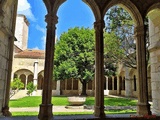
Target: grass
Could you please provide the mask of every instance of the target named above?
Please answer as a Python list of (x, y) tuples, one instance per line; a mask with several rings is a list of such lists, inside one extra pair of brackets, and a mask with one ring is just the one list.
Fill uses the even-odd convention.
[[(66, 115), (90, 115), (94, 113), (92, 112), (54, 112), (53, 115), (61, 116)], [(127, 114), (125, 113), (129, 114), (133, 114), (137, 112), (134, 110), (108, 110), (110, 111), (105, 111), (105, 114)], [(38, 116), (38, 112), (12, 112), (12, 115), (15, 116)]]
[[(10, 100), (9, 105), (11, 107), (38, 107), (41, 103), (41, 97), (39, 96), (28, 96), (30, 97), (25, 97), (20, 99), (14, 100)], [(104, 105), (107, 106), (136, 106), (137, 102), (137, 100), (130, 99), (126, 98), (119, 98), (105, 97), (104, 101)], [(63, 96), (59, 97), (60, 96), (56, 97), (52, 97), (52, 101), (53, 105), (58, 106), (64, 106), (69, 105), (67, 98), (68, 97), (61, 97)], [(85, 104), (88, 105), (94, 105), (95, 101), (95, 98), (93, 97), (87, 97)]]
[[(20, 99), (14, 100), (10, 100), (9, 104), (11, 108), (12, 107), (38, 107), (41, 103), (41, 97), (37, 96), (32, 96), (28, 97), (25, 97)], [(104, 102), (105, 106), (136, 106), (137, 102), (137, 100), (130, 99), (126, 98), (117, 98), (105, 97), (105, 98)], [(64, 97), (60, 96), (62, 97), (52, 97), (52, 101), (53, 105), (58, 106), (69, 105), (67, 98), (68, 97)], [(104, 112), (107, 114), (131, 114), (136, 113), (136, 111), (134, 110), (108, 110)], [(52, 114), (57, 115), (78, 115), (93, 114), (93, 112), (55, 112)], [(38, 112), (12, 112), (12, 115), (15, 116), (37, 116), (38, 114)], [(88, 105), (94, 105), (95, 99), (94, 97), (87, 97), (85, 104)]]

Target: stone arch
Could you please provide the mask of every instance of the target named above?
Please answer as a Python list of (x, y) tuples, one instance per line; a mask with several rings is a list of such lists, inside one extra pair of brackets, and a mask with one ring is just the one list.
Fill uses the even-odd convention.
[(147, 9), (146, 15), (147, 15), (151, 12), (156, 9), (159, 9), (160, 11), (160, 3), (156, 3), (152, 5)]
[(14, 74), (20, 75), (22, 73), (27, 74), (25, 75), (33, 74), (33, 72), (29, 70), (24, 68), (25, 69), (20, 69), (14, 72)]
[(103, 19), (101, 15), (101, 13), (98, 6), (97, 5), (95, 1), (91, 0), (81, 0), (84, 2), (90, 7), (93, 13), (96, 20), (96, 21), (100, 21), (99, 20)]
[(105, 8), (103, 12), (103, 16), (104, 16), (108, 9), (116, 5), (119, 5), (120, 6), (128, 12), (129, 12), (129, 13), (131, 16), (135, 24), (135, 26), (142, 26), (143, 24), (143, 19), (141, 14), (138, 9), (131, 1), (121, 0), (112, 0)]

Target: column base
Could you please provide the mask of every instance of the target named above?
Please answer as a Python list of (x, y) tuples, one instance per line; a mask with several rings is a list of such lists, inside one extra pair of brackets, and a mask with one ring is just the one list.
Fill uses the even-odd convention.
[(142, 115), (151, 115), (152, 114), (150, 110), (150, 104), (140, 103), (138, 103), (137, 106), (137, 114)]
[(94, 111), (94, 116), (97, 117), (101, 118), (105, 118), (104, 107), (105, 106), (100, 107), (102, 106), (95, 106)]
[(3, 116), (7, 117), (11, 117), (12, 115), (13, 114), (9, 111), (9, 107), (4, 107), (3, 109), (2, 107), (2, 112)]
[(50, 104), (45, 105), (47, 104), (41, 104), (40, 106), (40, 110), (38, 116), (39, 120), (52, 120), (53, 119), (52, 106), (54, 105)]

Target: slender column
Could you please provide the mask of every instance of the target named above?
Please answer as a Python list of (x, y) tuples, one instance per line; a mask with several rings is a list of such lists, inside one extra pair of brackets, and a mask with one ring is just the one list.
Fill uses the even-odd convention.
[(104, 95), (109, 95), (108, 84), (108, 78), (109, 77), (105, 76), (106, 86), (106, 90), (104, 90)]
[(25, 86), (25, 90), (27, 90), (27, 86), (28, 80), (28, 75), (26, 75)]
[(103, 20), (101, 21), (96, 21), (94, 24), (96, 37), (96, 41), (95, 54), (96, 52), (95, 63), (96, 66), (95, 71), (95, 108), (94, 115), (97, 117), (103, 117), (105, 116), (104, 109), (104, 66), (103, 68), (104, 64), (104, 54), (103, 56), (104, 51), (103, 48), (104, 50), (103, 35), (103, 29), (105, 25), (104, 21)]
[(117, 95), (120, 95), (120, 80), (118, 75), (117, 78)]
[(106, 90), (108, 90), (108, 77), (106, 77)]
[(34, 86), (37, 86), (37, 82), (38, 74), (38, 61), (35, 61), (34, 64), (34, 80), (33, 78), (34, 81), (33, 82)]
[(58, 17), (56, 15), (48, 14), (46, 15), (47, 29), (46, 44), (45, 61), (44, 76), (44, 80), (42, 96), (42, 104), (40, 105), (40, 109), (38, 117), (41, 120), (51, 120), (53, 116), (52, 110), (52, 106), (53, 106), (51, 102), (52, 94), (52, 86), (53, 70), (53, 64), (54, 54), (55, 38), (55, 32), (56, 28), (55, 25), (58, 21)]
[(139, 26), (135, 28), (136, 45), (137, 55), (137, 65), (138, 77), (137, 75), (138, 83), (138, 100), (137, 113), (141, 115), (151, 114), (150, 108), (150, 104), (148, 102), (148, 95), (147, 78), (147, 71), (146, 54), (146, 45), (145, 34), (145, 30), (144, 26)]
[(132, 96), (132, 82), (129, 75), (129, 68), (127, 67), (125, 67), (125, 96), (128, 97)]
[(112, 76), (112, 90), (114, 90), (114, 76)]

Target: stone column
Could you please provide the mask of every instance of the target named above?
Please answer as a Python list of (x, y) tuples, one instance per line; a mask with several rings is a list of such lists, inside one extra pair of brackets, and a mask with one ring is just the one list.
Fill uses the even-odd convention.
[(52, 94), (52, 86), (53, 70), (53, 63), (54, 55), (55, 39), (55, 34), (56, 26), (55, 26), (58, 21), (58, 17), (54, 14), (49, 13), (49, 14), (46, 15), (47, 29), (46, 44), (45, 59), (44, 76), (44, 80), (42, 94), (42, 104), (40, 105), (40, 109), (38, 117), (41, 120), (51, 120), (53, 116), (52, 110), (52, 106), (53, 106), (51, 102)]
[(129, 68), (127, 67), (125, 67), (125, 96), (128, 97), (132, 96), (132, 80), (130, 79), (129, 72)]
[(137, 57), (137, 67), (138, 77), (137, 75), (138, 82), (137, 80), (138, 84), (138, 100), (137, 113), (141, 115), (151, 114), (150, 108), (150, 104), (148, 102), (148, 95), (147, 78), (147, 71), (146, 54), (146, 49), (145, 32), (145, 27), (143, 26), (139, 26), (135, 28), (136, 47)]
[(56, 87), (57, 95), (60, 95), (60, 80), (58, 80), (57, 83)]
[(117, 78), (117, 95), (120, 95), (120, 80), (118, 75)]
[(112, 76), (112, 90), (114, 90), (114, 76)]
[(34, 86), (38, 86), (37, 85), (38, 80), (37, 82), (38, 79), (38, 61), (35, 61), (34, 64), (34, 75), (33, 82)]
[(106, 90), (104, 90), (104, 95), (109, 95), (108, 84), (108, 77), (106, 75), (105, 79), (106, 83)]
[[(33, 85), (36, 86), (36, 90), (37, 90), (38, 85), (37, 87), (38, 79), (38, 61), (35, 61), (34, 64), (34, 72)], [(32, 91), (34, 92), (32, 93), (34, 97), (36, 95), (36, 91)]]
[(106, 77), (106, 90), (108, 90), (108, 77)]
[(103, 117), (105, 116), (104, 109), (104, 66), (103, 68), (104, 64), (104, 50), (103, 33), (103, 29), (105, 25), (104, 21), (102, 19), (101, 21), (97, 21), (94, 23), (96, 39), (95, 54), (96, 52), (95, 61), (95, 108), (94, 115), (97, 117)]
[(26, 75), (25, 86), (25, 90), (27, 90), (27, 86), (28, 80), (28, 75)]

